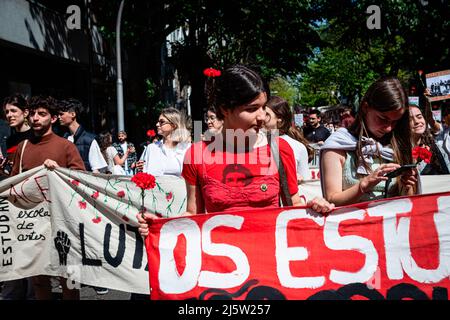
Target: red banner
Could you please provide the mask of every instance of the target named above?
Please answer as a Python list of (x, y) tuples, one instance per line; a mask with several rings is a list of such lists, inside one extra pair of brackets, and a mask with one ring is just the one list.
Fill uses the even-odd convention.
[(285, 208), (205, 215), (159, 220), (150, 226), (150, 236), (146, 238), (152, 299), (370, 299), (448, 299), (450, 268), (450, 192), (424, 196), (402, 197), (337, 208), (327, 217), (322, 217), (305, 208)]

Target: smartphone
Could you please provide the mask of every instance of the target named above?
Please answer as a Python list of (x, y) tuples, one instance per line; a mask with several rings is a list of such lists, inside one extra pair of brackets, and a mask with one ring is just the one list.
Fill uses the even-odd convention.
[(408, 170), (416, 167), (418, 165), (416, 164), (406, 164), (408, 165), (404, 165), (397, 169), (384, 175), (384, 176), (388, 178), (392, 178), (396, 177), (400, 175), (406, 171), (408, 171)]

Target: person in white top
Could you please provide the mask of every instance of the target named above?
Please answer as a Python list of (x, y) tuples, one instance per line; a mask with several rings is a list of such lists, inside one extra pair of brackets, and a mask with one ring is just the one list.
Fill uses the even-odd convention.
[(138, 170), (157, 176), (171, 175), (181, 177), (184, 156), (191, 143), (191, 138), (185, 114), (174, 108), (163, 109), (156, 124), (157, 132), (163, 138), (159, 142), (149, 144), (145, 149), (141, 159), (137, 162), (136, 166)]
[(277, 96), (271, 96), (268, 101), (266, 110), (267, 116), (265, 126), (268, 130), (278, 129), (279, 131), (280, 137), (287, 141), (293, 150), (296, 162), (297, 176), (298, 183), (300, 183), (304, 180), (311, 180), (311, 175), (308, 164), (309, 162), (309, 157), (312, 156), (312, 150), (309, 149), (308, 143), (299, 130), (295, 127), (292, 124), (293, 115), (291, 110), (287, 101)]
[(107, 167), (107, 164), (102, 154), (94, 134), (88, 132), (79, 124), (77, 119), (83, 111), (83, 107), (80, 101), (70, 98), (70, 99), (58, 101), (60, 109), (59, 114), (59, 121), (62, 126), (66, 127), (70, 130), (64, 137), (76, 145), (85, 164), (86, 169), (95, 173), (98, 173), (102, 169)]

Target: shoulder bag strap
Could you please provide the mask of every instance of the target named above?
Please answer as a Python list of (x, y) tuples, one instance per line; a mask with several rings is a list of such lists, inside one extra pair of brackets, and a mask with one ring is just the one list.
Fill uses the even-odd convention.
[(293, 205), (290, 193), (288, 187), (287, 182), (287, 178), (284, 166), (282, 159), (279, 154), (278, 147), (278, 145), (275, 139), (271, 139), (271, 133), (269, 132), (268, 131), (267, 136), (268, 142), (270, 146), (271, 151), (277, 165), (279, 174), (280, 184), (286, 203), (283, 204), (286, 206), (291, 206)]
[(23, 155), (24, 151), (28, 141), (28, 139), (26, 139), (23, 144), (20, 155), (19, 162), (19, 174), (22, 173), (22, 169)]

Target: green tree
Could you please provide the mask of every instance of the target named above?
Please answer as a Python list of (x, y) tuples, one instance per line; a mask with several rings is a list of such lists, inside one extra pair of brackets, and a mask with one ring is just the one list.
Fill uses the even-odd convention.
[(276, 76), (270, 83), (271, 94), (284, 98), (288, 102), (290, 106), (293, 106), (299, 102), (299, 89), (295, 81), (288, 77)]

